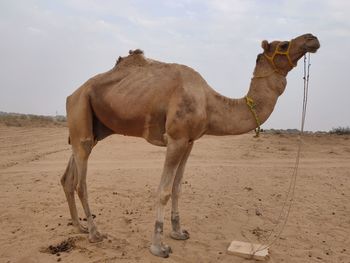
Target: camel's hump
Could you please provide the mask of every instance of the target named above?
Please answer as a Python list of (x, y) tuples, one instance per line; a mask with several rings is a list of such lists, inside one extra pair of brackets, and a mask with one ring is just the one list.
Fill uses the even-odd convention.
[(143, 50), (139, 49), (134, 49), (136, 50), (129, 50), (129, 54), (131, 55), (136, 54), (142, 54), (143, 55), (144, 54)]
[(136, 66), (143, 66), (147, 64), (148, 62), (146, 58), (144, 56), (144, 52), (140, 49), (137, 49), (133, 50), (129, 50), (129, 55), (125, 57), (119, 56), (119, 57), (116, 62), (115, 66), (119, 68), (121, 67)]

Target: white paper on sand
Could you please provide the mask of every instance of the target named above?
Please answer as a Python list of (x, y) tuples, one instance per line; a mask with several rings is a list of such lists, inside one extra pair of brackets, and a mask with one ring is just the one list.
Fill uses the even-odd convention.
[(229, 253), (227, 254), (232, 254), (237, 256), (259, 260), (264, 260), (268, 259), (269, 253), (268, 248), (264, 248), (264, 245), (245, 242), (239, 241), (232, 241), (227, 251)]

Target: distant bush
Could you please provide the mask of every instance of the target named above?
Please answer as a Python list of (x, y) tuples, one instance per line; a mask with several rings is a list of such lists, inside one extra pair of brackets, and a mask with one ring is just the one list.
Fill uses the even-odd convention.
[(67, 117), (58, 115), (56, 116), (46, 116), (27, 114), (10, 113), (0, 112), (0, 124), (3, 124), (7, 126), (18, 127), (40, 127), (61, 126), (65, 126), (66, 124), (66, 118)]
[(350, 133), (350, 127), (336, 127), (338, 128), (334, 128), (328, 133), (332, 134), (343, 135), (349, 135)]
[(57, 122), (66, 122), (66, 117), (62, 115), (55, 115), (57, 116), (53, 117)]
[(267, 129), (269, 130), (264, 130), (265, 133), (276, 134), (278, 135), (283, 134), (299, 134), (300, 131), (297, 129)]

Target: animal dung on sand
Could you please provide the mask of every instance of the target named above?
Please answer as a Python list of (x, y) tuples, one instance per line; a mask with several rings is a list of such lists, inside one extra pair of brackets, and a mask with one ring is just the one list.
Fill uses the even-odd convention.
[(259, 260), (267, 260), (269, 257), (269, 253), (268, 248), (264, 248), (264, 246), (260, 244), (255, 244), (246, 242), (238, 241), (232, 241), (229, 247), (228, 248), (227, 253), (230, 254), (245, 258)]

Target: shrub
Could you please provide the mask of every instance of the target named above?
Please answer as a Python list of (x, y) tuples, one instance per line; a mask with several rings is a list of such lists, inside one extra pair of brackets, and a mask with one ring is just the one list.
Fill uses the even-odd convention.
[(350, 127), (338, 127), (336, 128), (332, 128), (332, 130), (328, 133), (332, 134), (343, 135), (349, 135), (350, 133)]
[(0, 112), (0, 124), (3, 124), (7, 126), (20, 127), (40, 127), (61, 126), (65, 126), (66, 124), (66, 118), (65, 116), (61, 116), (59, 115), (54, 117), (52, 116), (47, 116), (28, 114), (8, 113)]

